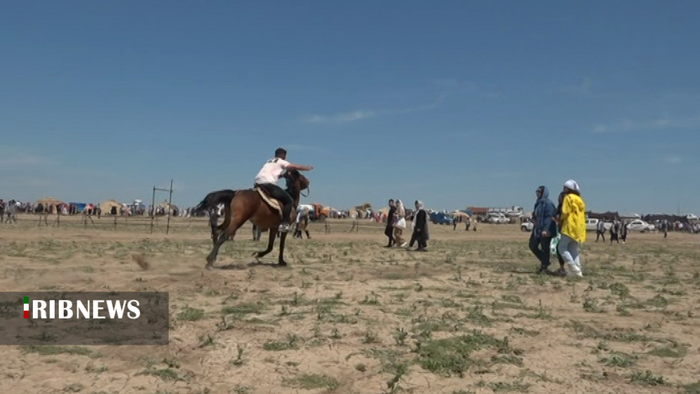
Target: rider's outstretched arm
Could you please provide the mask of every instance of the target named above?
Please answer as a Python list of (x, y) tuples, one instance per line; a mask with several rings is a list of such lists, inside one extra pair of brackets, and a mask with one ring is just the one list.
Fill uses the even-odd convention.
[(306, 166), (295, 164), (290, 163), (286, 168), (288, 170), (307, 171), (309, 171), (313, 169), (313, 166)]

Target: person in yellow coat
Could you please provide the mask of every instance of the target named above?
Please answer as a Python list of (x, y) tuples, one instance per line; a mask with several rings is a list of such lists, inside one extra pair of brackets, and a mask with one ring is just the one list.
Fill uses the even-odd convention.
[(565, 262), (570, 268), (570, 274), (582, 277), (582, 273), (579, 253), (580, 245), (586, 241), (586, 221), (585, 217), (586, 207), (585, 203), (581, 196), (579, 185), (573, 180), (568, 180), (564, 185), (563, 189), (565, 194), (562, 204), (560, 220), (560, 228), (561, 238), (558, 246), (558, 250)]

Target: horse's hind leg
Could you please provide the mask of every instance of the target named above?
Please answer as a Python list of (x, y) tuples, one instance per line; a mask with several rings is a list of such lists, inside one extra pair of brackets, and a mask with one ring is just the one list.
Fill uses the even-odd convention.
[(269, 239), (267, 249), (263, 251), (259, 251), (253, 254), (258, 259), (263, 257), (271, 252), (273, 248), (276, 236), (278, 231), (274, 228), (270, 228), (269, 231)]

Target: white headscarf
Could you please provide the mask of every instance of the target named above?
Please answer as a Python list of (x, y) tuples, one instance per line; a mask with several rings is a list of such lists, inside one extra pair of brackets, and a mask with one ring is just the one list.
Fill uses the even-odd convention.
[(417, 210), (421, 210), (423, 207), (423, 202), (420, 200), (416, 200), (415, 204), (417, 209)]
[(564, 185), (564, 187), (566, 187), (577, 192), (580, 192), (580, 190), (579, 186), (575, 180), (571, 179), (567, 181), (566, 181)]

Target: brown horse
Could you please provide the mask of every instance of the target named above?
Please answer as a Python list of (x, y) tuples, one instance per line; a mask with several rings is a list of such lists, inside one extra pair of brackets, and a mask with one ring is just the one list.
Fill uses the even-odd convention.
[[(254, 253), (255, 259), (260, 259), (272, 251), (282, 217), (281, 212), (272, 207), (268, 202), (264, 200), (256, 189), (231, 190), (227, 189), (209, 193), (196, 208), (196, 211), (210, 210), (222, 202), (225, 206), (224, 221), (221, 225), (217, 226), (215, 220), (211, 222), (213, 248), (207, 258), (206, 268), (211, 270), (216, 260), (220, 247), (226, 240), (234, 238), (237, 230), (249, 219), (258, 229), (269, 229), (269, 242), (266, 250)], [(291, 216), (296, 217), (296, 208), (299, 204), (302, 191), (309, 189), (310, 181), (296, 170), (286, 171), (284, 177), (287, 183), (287, 191), (294, 201)], [(280, 248), (278, 260), (279, 265), (286, 266), (283, 255), (287, 232), (283, 232), (280, 237)], [(267, 199), (273, 200), (270, 196), (266, 195)]]

